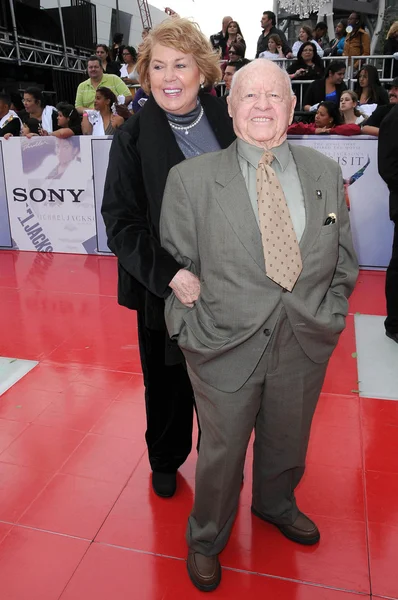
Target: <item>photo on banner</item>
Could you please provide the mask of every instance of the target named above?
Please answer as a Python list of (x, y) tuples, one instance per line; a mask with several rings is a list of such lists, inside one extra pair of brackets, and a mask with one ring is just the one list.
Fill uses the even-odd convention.
[(7, 152), (4, 156), (8, 201), (12, 236), (20, 250), (89, 254), (95, 253), (96, 235), (90, 140), (79, 136), (63, 139), (48, 136), (29, 139), (25, 138), (13, 138), (7, 141)]
[(303, 138), (289, 138), (289, 144), (309, 146), (334, 160), (340, 164), (342, 171), (344, 183), (346, 202), (350, 212), (350, 221), (354, 245), (360, 266), (365, 267), (384, 268), (388, 266), (390, 259), (393, 234), (393, 225), (389, 218), (389, 195), (388, 188), (378, 173), (377, 158), (377, 139), (364, 137), (360, 138), (310, 136)]
[(101, 210), (105, 181), (109, 158), (109, 153), (112, 142), (112, 138), (103, 137), (101, 138), (91, 138), (92, 150), (93, 173), (96, 223), (97, 233), (97, 248), (98, 252), (103, 253), (112, 254), (108, 247), (105, 225), (102, 217)]
[(3, 156), (3, 147), (2, 149), (3, 141), (0, 144), (0, 248), (12, 248), (12, 242), (10, 224), (7, 201), (7, 195), (6, 193), (5, 178)]

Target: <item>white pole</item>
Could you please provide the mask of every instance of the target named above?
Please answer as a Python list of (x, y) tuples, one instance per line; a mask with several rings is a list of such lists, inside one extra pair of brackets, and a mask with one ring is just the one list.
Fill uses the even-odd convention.
[(370, 53), (372, 56), (375, 52), (375, 49), (378, 42), (379, 36), (383, 27), (385, 8), (386, 3), (385, 0), (379, 0), (378, 7), (378, 16), (376, 25), (374, 33), (371, 40)]

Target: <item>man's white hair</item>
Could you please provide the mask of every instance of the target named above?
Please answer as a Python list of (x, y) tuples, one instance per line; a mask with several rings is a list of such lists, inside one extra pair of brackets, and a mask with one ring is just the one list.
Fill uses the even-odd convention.
[(292, 96), (294, 96), (294, 92), (292, 86), (290, 78), (287, 72), (277, 64), (271, 60), (262, 58), (259, 58), (252, 61), (248, 64), (238, 70), (234, 75), (232, 79), (229, 95), (232, 99), (235, 86), (237, 87), (242, 76), (251, 72), (258, 69), (262, 65), (261, 69), (266, 66), (270, 66), (274, 69), (276, 73), (280, 74), (285, 81), (290, 91)]

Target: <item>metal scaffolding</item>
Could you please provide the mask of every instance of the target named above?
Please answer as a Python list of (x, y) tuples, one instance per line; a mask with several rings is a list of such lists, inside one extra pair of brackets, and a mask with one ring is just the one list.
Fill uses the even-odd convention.
[(86, 70), (86, 62), (91, 53), (82, 51), (78, 51), (72, 48), (18, 35), (16, 40), (15, 35), (8, 32), (0, 31), (0, 61), (6, 61), (12, 63), (23, 64), (53, 68), (72, 71), (83, 72)]
[(143, 29), (150, 28), (151, 30), (152, 26), (152, 21), (150, 11), (147, 0), (137, 0), (140, 13), (142, 22)]

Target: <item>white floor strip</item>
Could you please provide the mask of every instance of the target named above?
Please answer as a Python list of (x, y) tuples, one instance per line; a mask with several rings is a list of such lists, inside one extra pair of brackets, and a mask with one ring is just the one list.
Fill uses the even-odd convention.
[(0, 357), (0, 396), (17, 382), (39, 363), (36, 361), (4, 357)]
[(398, 344), (386, 337), (384, 325), (385, 317), (366, 315), (355, 315), (355, 328), (357, 352), (359, 382), (358, 386), (362, 397), (398, 400)]

